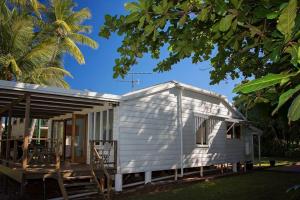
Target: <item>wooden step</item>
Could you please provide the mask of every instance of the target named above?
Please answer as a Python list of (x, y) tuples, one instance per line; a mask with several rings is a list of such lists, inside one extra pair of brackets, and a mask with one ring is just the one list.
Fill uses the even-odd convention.
[(71, 176), (69, 177), (63, 177), (63, 180), (77, 180), (90, 179), (94, 177), (92, 176)]
[(98, 192), (97, 188), (82, 188), (84, 189), (71, 190), (73, 191), (67, 190), (67, 192), (68, 196), (72, 196), (73, 195), (87, 193), (96, 192), (96, 193)]
[[(90, 192), (86, 193), (79, 194), (68, 196), (69, 199), (76, 199), (78, 200), (82, 198), (87, 199), (91, 199), (91, 195), (92, 196), (98, 195), (98, 192)], [(64, 200), (64, 198), (62, 197), (56, 197), (58, 198), (47, 199), (50, 200)]]
[(80, 183), (76, 182), (74, 183), (66, 183), (63, 185), (67, 188), (70, 187), (74, 187), (85, 186), (96, 185), (96, 183), (92, 182), (78, 182)]
[(81, 197), (85, 197), (98, 194), (98, 192), (86, 192), (88, 193), (84, 193), (73, 195), (68, 196), (69, 199), (77, 199)]

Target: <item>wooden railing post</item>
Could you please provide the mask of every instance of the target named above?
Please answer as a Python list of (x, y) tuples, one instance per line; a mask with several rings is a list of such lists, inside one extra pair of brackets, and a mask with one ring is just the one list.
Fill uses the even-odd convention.
[(23, 150), (22, 167), (24, 169), (28, 168), (27, 167), (28, 161), (28, 149), (29, 143), (30, 125), (30, 107), (31, 101), (30, 94), (25, 94), (26, 104), (25, 110), (24, 133)]
[(16, 162), (17, 158), (17, 152), (18, 154), (17, 149), (17, 139), (14, 139), (14, 146), (13, 150), (14, 148), (13, 155), (13, 161)]
[(117, 152), (118, 148), (117, 145), (117, 141), (114, 141), (114, 169), (117, 169), (117, 154), (118, 150)]
[(7, 161), (9, 160), (10, 148), (10, 140), (12, 128), (12, 108), (10, 105), (9, 111), (8, 124), (7, 135), (6, 140), (7, 138), (6, 145), (6, 155), (5, 157)]
[(94, 143), (92, 139), (90, 142), (90, 164), (93, 169), (94, 161)]
[(56, 155), (56, 169), (60, 169), (60, 144), (59, 140), (57, 140)]

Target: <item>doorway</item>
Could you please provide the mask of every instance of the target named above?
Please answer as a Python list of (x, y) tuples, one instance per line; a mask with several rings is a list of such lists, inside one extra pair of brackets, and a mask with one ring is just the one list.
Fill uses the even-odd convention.
[(86, 162), (87, 148), (87, 115), (73, 115), (73, 120), (72, 139), (72, 161), (78, 163), (84, 163)]

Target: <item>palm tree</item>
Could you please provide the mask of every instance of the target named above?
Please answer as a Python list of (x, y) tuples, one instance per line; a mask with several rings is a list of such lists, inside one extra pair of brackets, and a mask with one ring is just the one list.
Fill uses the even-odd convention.
[(52, 24), (45, 29), (47, 35), (49, 32), (51, 37), (55, 38), (56, 42), (56, 48), (51, 59), (55, 59), (58, 54), (64, 53), (68, 53), (76, 59), (79, 64), (84, 64), (85, 62), (84, 57), (77, 44), (81, 44), (86, 45), (93, 48), (98, 48), (97, 42), (82, 33), (88, 33), (91, 31), (91, 27), (83, 24), (83, 22), (91, 17), (90, 11), (86, 7), (78, 11), (74, 11), (74, 7), (77, 5), (71, 0), (52, 0), (51, 2), (50, 9), (47, 11), (50, 22), (45, 23)]

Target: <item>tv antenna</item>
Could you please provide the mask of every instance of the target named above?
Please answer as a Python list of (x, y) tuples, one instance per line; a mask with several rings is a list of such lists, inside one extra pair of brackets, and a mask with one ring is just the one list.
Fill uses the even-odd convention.
[(131, 75), (131, 80), (120, 80), (120, 82), (124, 82), (131, 83), (131, 87), (132, 91), (133, 91), (136, 85), (140, 83), (140, 80), (139, 79), (135, 79), (135, 75), (148, 75), (153, 73), (147, 72), (130, 72), (126, 74)]

